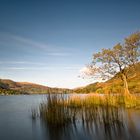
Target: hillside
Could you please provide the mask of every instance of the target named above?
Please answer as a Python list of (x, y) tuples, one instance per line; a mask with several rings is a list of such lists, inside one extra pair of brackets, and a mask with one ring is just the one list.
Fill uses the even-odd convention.
[[(24, 82), (17, 82), (7, 79), (0, 79), (0, 94), (40, 94), (57, 93), (72, 93), (73, 91), (76, 93), (113, 93), (123, 93), (123, 83), (119, 77), (119, 73), (109, 80), (105, 82), (100, 83), (98, 82), (88, 85), (84, 87), (77, 88), (72, 90), (68, 89), (60, 88), (53, 88), (36, 84), (32, 83)], [(128, 80), (129, 89), (131, 93), (140, 93), (140, 64), (139, 62), (136, 66), (136, 73), (134, 73), (134, 71), (130, 69), (129, 76), (130, 77)]]
[[(114, 76), (114, 77), (107, 81), (102, 83), (94, 83), (81, 88), (78, 88), (74, 89), (74, 92), (79, 93), (123, 93), (123, 83), (121, 79), (119, 77), (119, 73)], [(128, 78), (128, 84), (130, 92), (130, 93), (134, 94), (132, 93), (140, 93), (140, 63), (139, 63), (134, 67), (136, 67), (136, 71), (135, 72), (130, 68), (129, 76), (127, 76), (131, 78)]]
[(0, 79), (0, 94), (41, 94), (56, 93), (70, 93), (71, 91), (70, 89), (60, 88), (53, 88), (49, 87), (36, 84), (32, 83), (24, 82), (17, 82), (7, 79)]

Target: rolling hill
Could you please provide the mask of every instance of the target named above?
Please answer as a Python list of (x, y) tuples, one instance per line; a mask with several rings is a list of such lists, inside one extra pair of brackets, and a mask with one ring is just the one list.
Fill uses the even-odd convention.
[[(80, 93), (118, 93), (123, 93), (123, 83), (121, 79), (119, 77), (119, 73), (109, 80), (105, 82), (100, 83), (98, 82), (90, 84), (84, 87), (76, 88), (72, 90), (71, 89), (59, 88), (53, 88), (45, 86), (32, 83), (26, 82), (17, 82), (7, 79), (0, 79), (0, 94), (40, 94), (57, 93), (73, 93), (71, 92)], [(136, 70), (135, 74), (134, 71), (130, 69), (129, 76), (127, 76), (132, 78), (128, 78), (128, 84), (130, 92), (131, 93), (140, 93), (140, 64), (139, 62), (136, 66)]]
[(56, 93), (69, 93), (73, 90), (62, 88), (53, 88), (49, 87), (36, 84), (27, 82), (17, 82), (7, 79), (0, 79), (0, 94), (41, 94)]
[[(100, 83), (98, 82), (91, 84), (90, 84), (84, 87), (80, 88), (78, 88), (74, 89), (74, 92), (79, 93), (108, 93), (106, 94), (111, 93), (123, 93), (123, 83), (121, 79), (119, 77), (119, 73), (114, 76), (114, 77), (109, 80), (105, 82)], [(131, 78), (128, 78), (128, 84), (130, 92), (130, 93), (134, 94), (132, 93), (140, 93), (140, 63), (137, 63), (135, 67), (136, 71), (134, 72), (130, 67), (129, 75), (127, 76)]]

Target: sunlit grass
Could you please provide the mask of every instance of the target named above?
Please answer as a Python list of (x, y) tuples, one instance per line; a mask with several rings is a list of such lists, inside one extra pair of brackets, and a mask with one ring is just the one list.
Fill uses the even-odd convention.
[(47, 125), (52, 126), (65, 126), (70, 124), (74, 124), (77, 122), (75, 121), (80, 121), (84, 123), (87, 122), (91, 121), (96, 121), (101, 122), (107, 124), (112, 124), (112, 123), (121, 121), (121, 117), (120, 110), (123, 108), (139, 108), (140, 106), (140, 98), (138, 95), (137, 97), (133, 95), (124, 96), (120, 95), (97, 95), (93, 94), (91, 95), (87, 95), (83, 96), (77, 95), (70, 95), (66, 96), (62, 95), (51, 95), (47, 96), (46, 100), (45, 100), (40, 104), (39, 111), (37, 114), (34, 109), (32, 112), (32, 118), (35, 120), (36, 116), (40, 116), (41, 120), (43, 120)]

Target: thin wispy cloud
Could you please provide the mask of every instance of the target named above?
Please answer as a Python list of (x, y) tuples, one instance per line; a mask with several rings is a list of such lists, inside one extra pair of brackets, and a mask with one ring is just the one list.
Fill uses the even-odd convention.
[(46, 55), (51, 56), (68, 56), (71, 54), (67, 52), (61, 52), (62, 48), (63, 47), (55, 47), (57, 46), (53, 47), (54, 46), (50, 45), (40, 42), (35, 41), (29, 38), (26, 38), (21, 36), (3, 32), (0, 32), (0, 42), (1, 46), (0, 47), (3, 45), (10, 45), (8, 44), (16, 46), (23, 48), (26, 48), (28, 50), (29, 48), (33, 50), (34, 49), (38, 49), (38, 50), (46, 53)]
[(72, 54), (70, 53), (57, 53), (53, 52), (55, 53), (48, 53), (48, 55), (53, 56), (70, 56)]
[(46, 63), (37, 62), (23, 61), (0, 61), (0, 64), (14, 64), (12, 65), (17, 64), (17, 65), (20, 64), (18, 65), (22, 64), (27, 65), (25, 64), (30, 65), (46, 65)]
[(27, 47), (31, 46), (29, 47), (35, 47), (40, 49), (40, 48), (44, 49), (48, 49), (49, 51), (49, 46), (45, 44), (35, 41), (32, 40), (24, 37), (8, 33), (6, 33), (0, 32), (0, 39), (3, 43), (7, 43), (7, 41), (11, 42), (16, 43), (19, 45), (20, 44), (26, 46), (24, 47), (29, 46)]
[(50, 70), (50, 68), (46, 67), (40, 67), (42, 68), (36, 67), (1, 67), (0, 70), (15, 70), (13, 71), (18, 70)]
[(0, 70), (51, 70), (51, 71), (56, 69), (59, 70), (77, 70), (78, 71), (80, 67), (81, 66), (56, 66), (42, 67), (16, 67), (10, 66), (12, 67), (1, 67)]

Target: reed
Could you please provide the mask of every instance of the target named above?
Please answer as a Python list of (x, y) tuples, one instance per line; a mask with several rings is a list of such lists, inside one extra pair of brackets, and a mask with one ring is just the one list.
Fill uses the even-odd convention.
[(90, 95), (83, 96), (77, 95), (68, 95), (66, 96), (62, 94), (63, 95), (48, 95), (44, 101), (40, 104), (38, 113), (37, 113), (33, 109), (32, 114), (32, 118), (35, 119), (35, 118), (39, 113), (40, 118), (48, 125), (53, 126), (65, 126), (71, 124), (76, 124), (77, 121), (80, 121), (84, 123), (87, 122), (91, 122), (96, 121), (101, 123), (106, 124), (117, 122), (119, 122), (120, 118), (121, 115), (119, 113), (121, 108), (134, 108), (139, 106), (140, 104), (139, 98), (140, 100), (140, 98), (133, 95), (129, 96), (111, 95), (103, 95), (103, 96), (91, 94), (93, 95)]
[(39, 111), (40, 109), (40, 115), (41, 119), (47, 123), (49, 125), (58, 126), (62, 125), (62, 126), (66, 125), (71, 122), (71, 118), (70, 111), (67, 105), (65, 104), (64, 99), (61, 95), (61, 97), (58, 97), (58, 95), (49, 95), (48, 97), (47, 95), (47, 100), (40, 104)]

